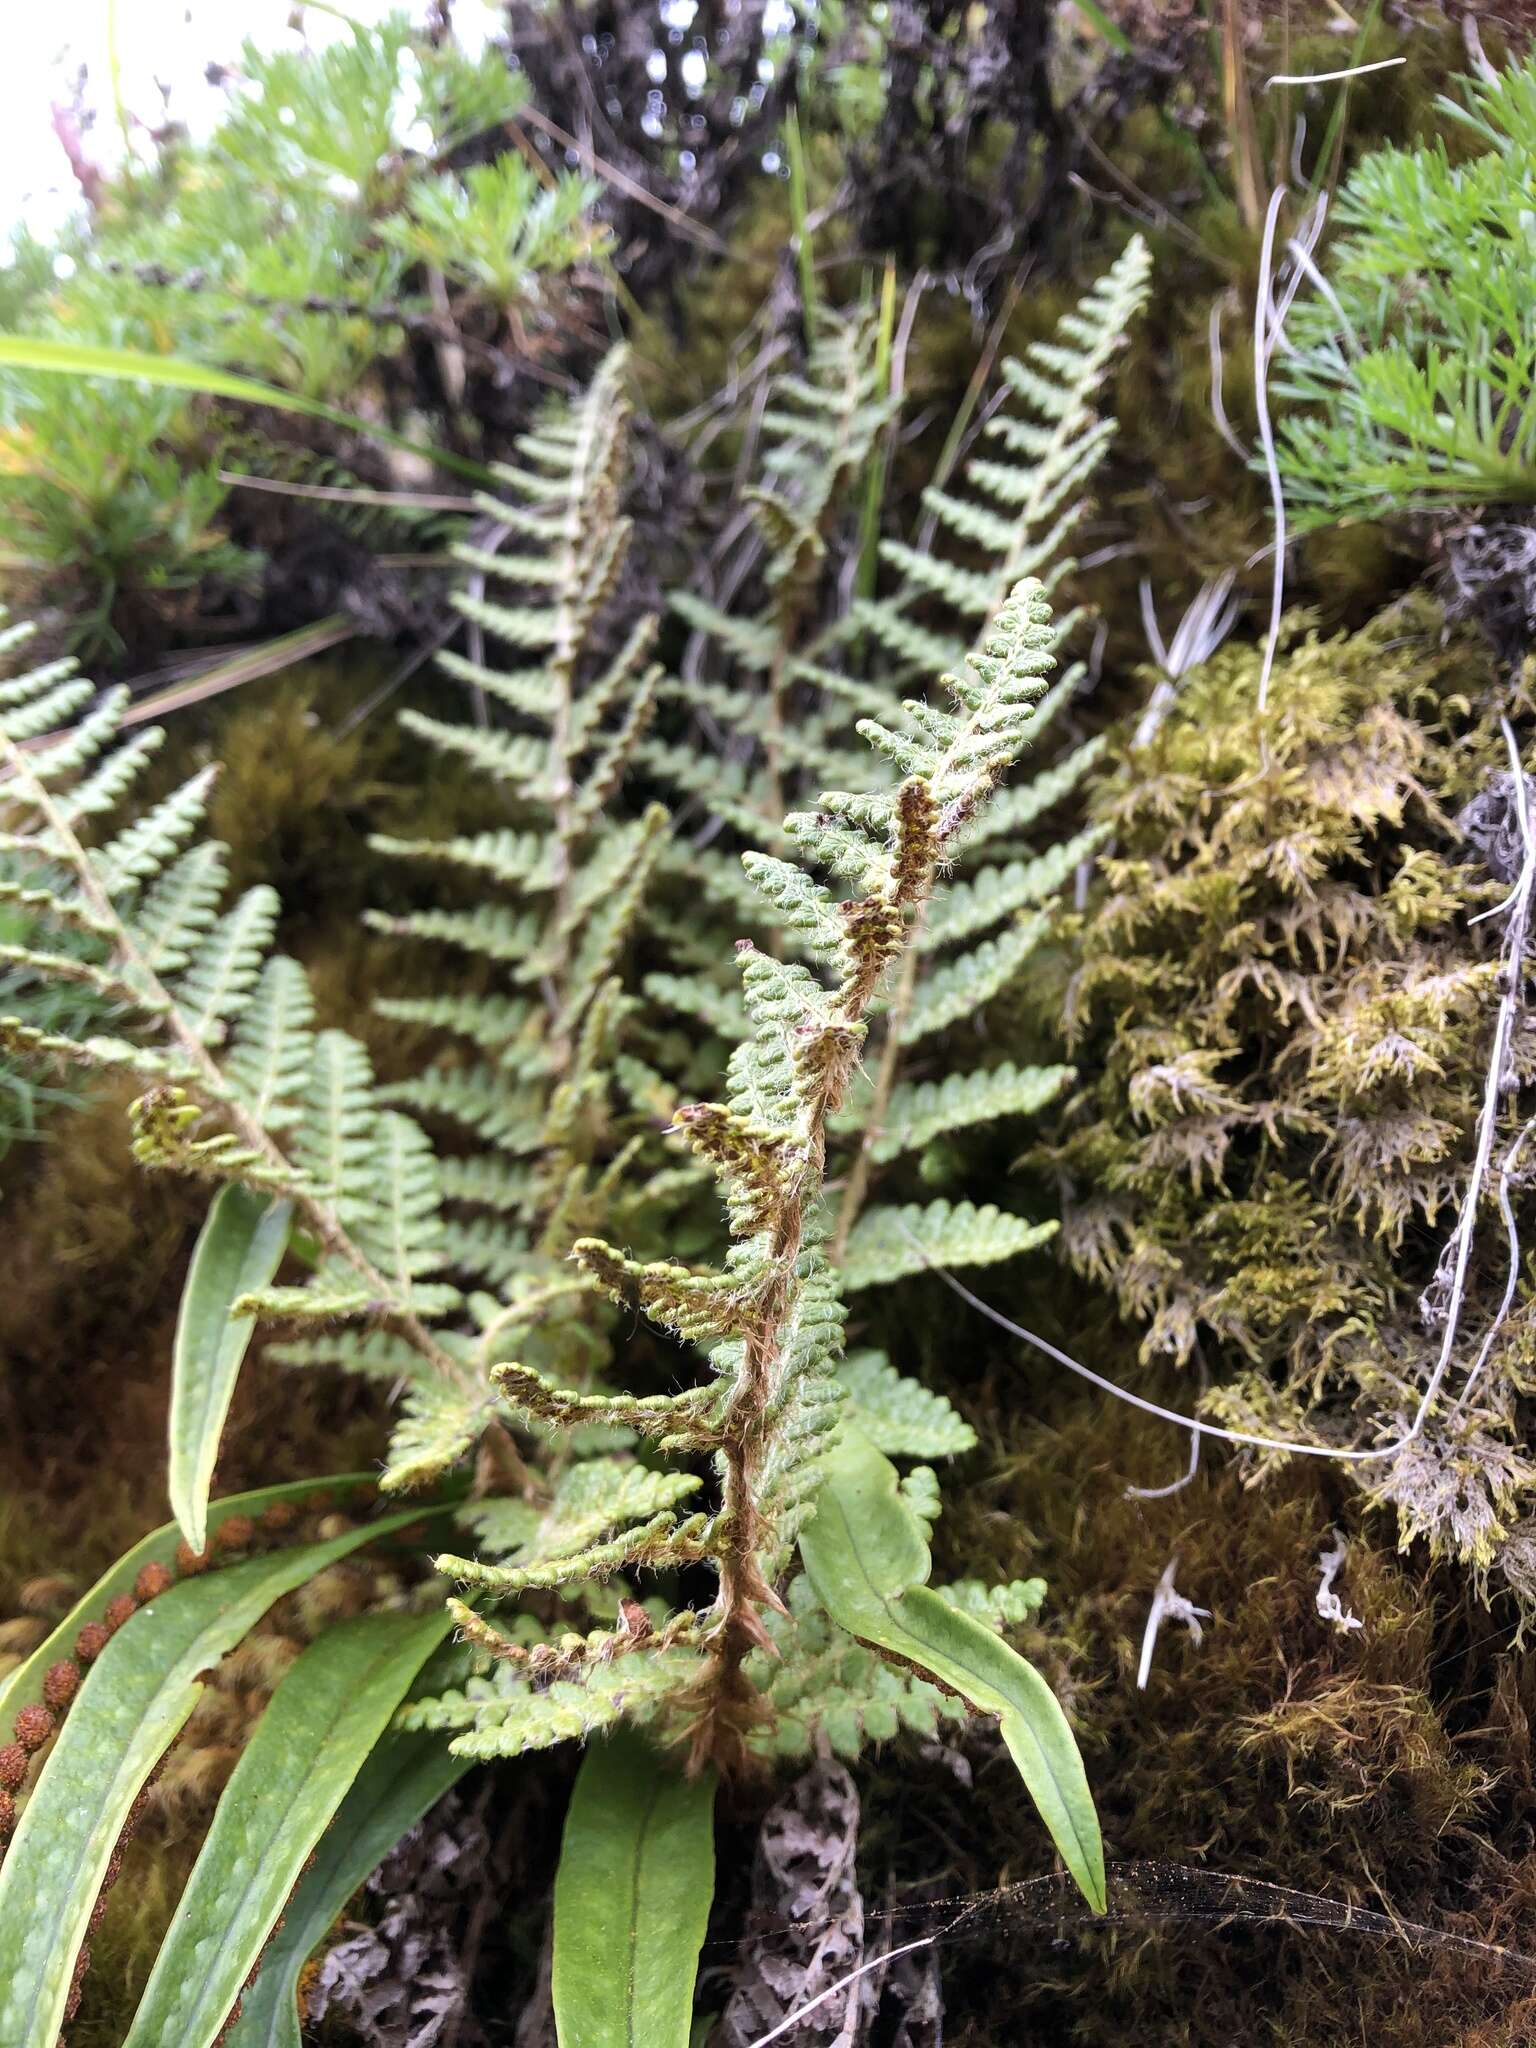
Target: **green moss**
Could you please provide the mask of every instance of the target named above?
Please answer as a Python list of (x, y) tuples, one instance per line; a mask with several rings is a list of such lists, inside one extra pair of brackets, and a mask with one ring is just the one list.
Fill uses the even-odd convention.
[[(1059, 1181), (1064, 1259), (1111, 1292), (1139, 1336), (1143, 1366), (1164, 1358), (1215, 1378), (1206, 1409), (1231, 1428), (1352, 1445), (1401, 1437), (1440, 1352), (1440, 1329), (1420, 1313), (1470, 1174), (1498, 989), (1492, 928), (1467, 919), (1502, 893), (1450, 816), (1505, 767), (1487, 659), (1471, 641), (1445, 639), (1435, 607), (1415, 599), (1341, 641), (1294, 632), (1271, 677), (1269, 713), (1257, 710), (1258, 650), (1230, 646), (1184, 681), (1172, 710), (1145, 745), (1120, 738), (1093, 801), (1112, 838), (1099, 895), (1076, 931), (1080, 961), (1067, 993), (1067, 1039), (1084, 1075), (1055, 1139), (1034, 1156)], [(1524, 1576), (1526, 1503), (1536, 1498), (1536, 1473), (1525, 1457), (1531, 1314), (1524, 1296), (1491, 1350), (1474, 1403), (1453, 1413), (1448, 1395), (1398, 1457), (1356, 1471), (1373, 1496), (1398, 1508), (1404, 1541), (1419, 1536), (1482, 1573), (1511, 1540), (1510, 1571)], [(1504, 1257), (1492, 1231), (1477, 1246), (1463, 1326), (1467, 1341), (1491, 1324), (1504, 1283)], [(1501, 1118), (1500, 1157), (1521, 1121), (1512, 1103)]]

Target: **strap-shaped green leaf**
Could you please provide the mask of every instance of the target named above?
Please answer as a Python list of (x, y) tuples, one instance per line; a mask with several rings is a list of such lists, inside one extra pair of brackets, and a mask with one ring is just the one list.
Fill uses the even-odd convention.
[[(179, 1526), (173, 1520), (150, 1533), (114, 1563), (71, 1608), (35, 1652), (0, 1681), (0, 1728), (8, 1730), (19, 1708), (42, 1701), (44, 1674), (52, 1664), (69, 1656), (82, 1624), (100, 1620), (112, 1598), (131, 1591), (144, 1566), (157, 1563), (173, 1569), (182, 1538)], [(318, 1477), (228, 1496), (209, 1505), (206, 1525), (211, 1538), (232, 1515), (254, 1520), (274, 1505), (302, 1505), (306, 1499), (322, 1494), (342, 1503), (360, 1490), (376, 1486), (376, 1473), (355, 1473)]]
[(208, 1497), (223, 1429), (241, 1364), (255, 1326), (254, 1315), (231, 1316), (234, 1300), (267, 1287), (275, 1275), (288, 1240), (293, 1205), (285, 1200), (269, 1200), (232, 1182), (215, 1195), (195, 1248), (179, 1311), (174, 1350), (169, 1425), (169, 1492), (172, 1509), (188, 1543), (199, 1552), (205, 1546)]
[(282, 1925), (269, 1942), (254, 1987), (243, 1996), (241, 2016), (225, 2039), (225, 2048), (301, 2048), (297, 2000), (299, 1974), (354, 1892), (394, 1847), (472, 1765), (452, 1754), (442, 1736), (433, 1733), (386, 1734), (367, 1758), (317, 1847), (313, 1864), (300, 1881), (283, 1914)]
[(1037, 1247), (1054, 1235), (1059, 1226), (1055, 1220), (1039, 1223), (999, 1210), (994, 1204), (938, 1199), (926, 1205), (872, 1206), (860, 1216), (850, 1236), (839, 1271), (847, 1294), (935, 1269), (997, 1263)]
[(559, 2048), (687, 2048), (691, 2029), (695, 1980), (714, 1887), (713, 1772), (688, 1780), (635, 1731), (620, 1727), (588, 1747), (571, 1796), (555, 1887), (552, 1988)]
[(339, 410), (316, 399), (213, 366), (157, 353), (43, 337), (12, 334), (0, 337), (0, 365), (11, 369), (65, 376), (75, 383), (83, 377), (124, 379), (298, 413), (349, 429), (384, 444), (429, 457), (443, 466), (482, 484), (494, 481), (491, 471), (446, 449), (410, 441), (382, 425)]
[(929, 1674), (982, 1712), (998, 1715), (1005, 1743), (1070, 1873), (1096, 1913), (1105, 1910), (1104, 1862), (1098, 1822), (1079, 1752), (1063, 1711), (1039, 1673), (982, 1622), (948, 1604), (925, 1584), (931, 1562), (920, 1524), (900, 1496), (897, 1471), (868, 1441), (846, 1426), (825, 1456), (815, 1515), (799, 1535), (801, 1555), (818, 1598), (834, 1620), (856, 1638)]
[(261, 1953), (305, 1862), (425, 1661), (452, 1625), (450, 1616), (439, 1610), (425, 1617), (385, 1613), (359, 1617), (326, 1630), (285, 1674), (229, 1780), (140, 2002), (123, 2048), (209, 2048)]
[(132, 1803), (152, 1769), (191, 1713), (200, 1693), (199, 1675), (235, 1645), (278, 1598), (348, 1553), (420, 1516), (416, 1510), (357, 1527), (326, 1543), (295, 1547), (188, 1580), (143, 1607), (115, 1633), (89, 1671), (19, 1820), (0, 1871), (0, 2041), (22, 2048), (51, 2048), (62, 2024), (74, 1963), (110, 1857)]

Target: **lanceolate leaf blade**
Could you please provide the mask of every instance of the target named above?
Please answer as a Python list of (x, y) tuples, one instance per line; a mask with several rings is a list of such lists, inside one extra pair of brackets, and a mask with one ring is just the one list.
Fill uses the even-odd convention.
[(856, 1638), (916, 1667), (998, 1720), (1006, 1744), (1067, 1868), (1094, 1911), (1106, 1906), (1102, 1840), (1081, 1757), (1061, 1707), (1040, 1675), (984, 1623), (956, 1609), (927, 1587), (928, 1555), (920, 1525), (900, 1497), (895, 1468), (846, 1424), (836, 1445), (825, 1456), (815, 1515), (800, 1534), (800, 1551), (817, 1597), (834, 1620)]
[(86, 1676), (21, 1816), (0, 1869), (0, 2042), (52, 2047), (61, 2026), (74, 1964), (101, 1881), (133, 1800), (200, 1697), (199, 1675), (231, 1649), (278, 1598), (343, 1556), (419, 1515), (417, 1510), (358, 1527), (326, 1543), (298, 1546), (188, 1580), (141, 1608), (111, 1639)]
[(208, 2047), (223, 2026), (307, 1859), (425, 1660), (453, 1623), (442, 1611), (422, 1617), (386, 1613), (359, 1617), (327, 1629), (292, 1666), (277, 1688), (229, 1780), (143, 1995), (123, 2048)]
[(1003, 1739), (1065, 1864), (1093, 1910), (1103, 1912), (1106, 1905), (1102, 1842), (1086, 1774), (1069, 1724), (1052, 1691), (1037, 1671), (984, 1623), (949, 1604), (929, 1587), (914, 1587), (901, 1597), (899, 1608), (907, 1642), (922, 1646), (914, 1660), (981, 1710), (998, 1714)]
[(265, 1288), (274, 1277), (287, 1244), (292, 1214), (292, 1202), (267, 1198), (231, 1183), (216, 1194), (195, 1247), (179, 1312), (174, 1350), (169, 1425), (169, 1490), (171, 1506), (186, 1540), (195, 1551), (205, 1548), (208, 1498), (222, 1433), (243, 1358), (255, 1326), (255, 1316), (231, 1316), (234, 1300)]
[[(41, 1701), (43, 1676), (51, 1664), (69, 1656), (82, 1624), (100, 1620), (113, 1597), (132, 1591), (138, 1574), (147, 1563), (173, 1567), (182, 1536), (174, 1520), (150, 1533), (115, 1562), (74, 1605), (33, 1654), (0, 1681), (0, 1728), (8, 1729), (21, 1707)], [(235, 1515), (254, 1520), (275, 1504), (301, 1507), (305, 1500), (322, 1493), (343, 1504), (360, 1490), (377, 1485), (374, 1472), (317, 1477), (228, 1496), (209, 1505), (207, 1523), (210, 1536), (215, 1536), (223, 1522)]]
[(317, 1847), (315, 1858), (284, 1910), (282, 1926), (268, 1943), (255, 1984), (243, 1998), (241, 2016), (226, 2039), (225, 2048), (302, 2048), (297, 2009), (298, 1980), (305, 1963), (326, 1935), (351, 1896), (399, 1841), (472, 1765), (453, 1755), (440, 1734), (434, 1732), (387, 1734), (368, 1757)]
[(713, 1810), (715, 1783), (712, 1771), (690, 1781), (634, 1731), (620, 1727), (588, 1747), (571, 1796), (555, 1889), (552, 1988), (559, 2048), (689, 2048), (696, 1973), (714, 1886)]
[(481, 465), (433, 445), (417, 443), (385, 427), (320, 401), (219, 367), (150, 352), (43, 337), (12, 334), (0, 336), (0, 367), (77, 378), (90, 376), (133, 381), (297, 413), (352, 430), (369, 439), (426, 456), (442, 466), (486, 485), (495, 482), (490, 472)]

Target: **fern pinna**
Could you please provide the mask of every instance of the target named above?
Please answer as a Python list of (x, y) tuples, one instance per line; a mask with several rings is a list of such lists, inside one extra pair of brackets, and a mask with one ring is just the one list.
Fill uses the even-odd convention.
[[(1043, 676), (1052, 665), (1048, 608), (1035, 586), (1021, 586), (949, 689), (955, 709), (909, 700), (889, 723), (866, 719), (859, 729), (902, 779), (876, 795), (829, 794), (785, 822), (789, 842), (853, 889), (843, 900), (799, 863), (761, 852), (742, 856), (750, 880), (822, 971), (738, 942), (749, 1032), (731, 1059), (726, 1100), (678, 1108), (674, 1127), (718, 1178), (734, 1243), (715, 1269), (634, 1260), (600, 1238), (577, 1240), (575, 1259), (616, 1300), (687, 1342), (708, 1347), (714, 1378), (669, 1394), (574, 1392), (519, 1361), (496, 1365), (492, 1378), (511, 1403), (548, 1426), (634, 1430), (667, 1455), (709, 1459), (719, 1493), (713, 1506), (681, 1513), (681, 1498), (614, 1535), (612, 1515), (556, 1532), (563, 1540), (511, 1565), (445, 1554), (437, 1567), (477, 1597), (454, 1608), (462, 1632), (491, 1662), (459, 1692), (413, 1710), (414, 1722), (457, 1728), (460, 1753), (488, 1757), (595, 1730), (626, 1716), (687, 1736), (693, 1767), (742, 1771), (756, 1753), (809, 1744), (868, 1710), (871, 1733), (932, 1724), (942, 1706), (930, 1676), (1003, 1717), (1023, 1710), (969, 1684), (948, 1637), (973, 1631), (1007, 1664), (1008, 1684), (1043, 1685), (986, 1627), (1019, 1607), (1014, 1591), (948, 1602), (927, 1593), (927, 1526), (939, 1508), (933, 1473), (922, 1467), (901, 1484), (880, 1447), (920, 1457), (963, 1448), (971, 1439), (945, 1403), (903, 1382), (880, 1360), (861, 1359), (838, 1379), (844, 1314), (821, 1201), (830, 1124), (846, 1099), (884, 979), (910, 943), (917, 915), (1027, 738)], [(622, 1606), (617, 1626), (548, 1642), (525, 1620), (506, 1625), (486, 1604), (616, 1573), (673, 1572), (702, 1564), (715, 1574), (718, 1592), (708, 1609)], [(1095, 1897), (1097, 1840), (1075, 1750), (1055, 1702), (1029, 1697), (1026, 1779), (1079, 1881)], [(816, 1531), (806, 1576), (787, 1604), (779, 1592), (799, 1537)]]

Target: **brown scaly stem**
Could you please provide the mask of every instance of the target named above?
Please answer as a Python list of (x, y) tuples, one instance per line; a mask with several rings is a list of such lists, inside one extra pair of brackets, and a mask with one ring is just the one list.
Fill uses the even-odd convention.
[(931, 890), (943, 841), (943, 829), (926, 782), (913, 779), (896, 795), (897, 849), (888, 888), (844, 906), (849, 964), (828, 1022), (807, 1054), (812, 1070), (797, 1171), (787, 1184), (772, 1226), (769, 1283), (745, 1340), (743, 1360), (723, 1421), (721, 1451), (724, 1472), (720, 1521), (725, 1533), (718, 1557), (720, 1580), (703, 1668), (695, 1692), (701, 1708), (692, 1733), (690, 1768), (711, 1762), (730, 1774), (748, 1766), (748, 1736), (764, 1712), (744, 1667), (750, 1653), (769, 1644), (760, 1610), (785, 1611), (761, 1568), (762, 1524), (757, 1485), (785, 1336), (804, 1284), (796, 1269), (804, 1243), (806, 1219), (820, 1195), (825, 1169), (827, 1126), (846, 1098), (871, 1006), (888, 966), (912, 945), (917, 915)]
[[(690, 1341), (713, 1341), (723, 1380), (691, 1397), (664, 1397), (655, 1415), (663, 1445), (716, 1456), (721, 1494), (717, 1512), (674, 1528), (675, 1517), (569, 1563), (570, 1578), (624, 1561), (646, 1569), (710, 1560), (718, 1576), (715, 1602), (694, 1620), (701, 1660), (673, 1696), (686, 1727), (691, 1769), (750, 1770), (754, 1733), (772, 1710), (754, 1685), (749, 1659), (773, 1648), (767, 1616), (784, 1610), (774, 1585), (807, 1507), (820, 1440), (834, 1423), (832, 1372), (841, 1313), (821, 1219), (829, 1123), (844, 1102), (866, 1039), (868, 1018), (883, 977), (912, 950), (922, 910), (951, 851), (1020, 749), (1051, 658), (1048, 609), (1038, 585), (1022, 582), (997, 623), (966, 658), (972, 679), (947, 678), (960, 713), (912, 710), (912, 735), (869, 721), (860, 729), (907, 777), (888, 799), (830, 793), (788, 829), (815, 861), (860, 878), (865, 893), (840, 903), (803, 868), (764, 853), (744, 856), (749, 876), (835, 972), (833, 987), (740, 941), (751, 1035), (732, 1067), (730, 1100), (680, 1106), (675, 1129), (714, 1170), (726, 1194), (735, 1249), (724, 1266), (698, 1272), (669, 1261), (638, 1263), (599, 1239), (578, 1239), (573, 1256), (613, 1299)], [(507, 1390), (542, 1413), (538, 1375), (507, 1370)], [(494, 1587), (498, 1574), (456, 1558), (443, 1565), (466, 1582)]]
[[(696, 1688), (704, 1708), (693, 1729), (690, 1769), (711, 1761), (724, 1771), (739, 1775), (748, 1764), (746, 1734), (761, 1718), (761, 1709), (744, 1670), (747, 1655), (770, 1642), (759, 1615), (763, 1606), (783, 1613), (783, 1603), (763, 1575), (757, 1559), (763, 1537), (756, 1488), (764, 1444), (766, 1407), (775, 1382), (782, 1328), (793, 1302), (795, 1264), (803, 1236), (803, 1207), (798, 1203), (787, 1209), (774, 1238), (773, 1261), (777, 1281), (745, 1346), (741, 1374), (726, 1412), (720, 1447), (723, 1476), (719, 1524), (725, 1533), (719, 1555), (719, 1585), (704, 1666)], [(811, 1177), (812, 1189), (819, 1183), (822, 1161), (817, 1157)]]

